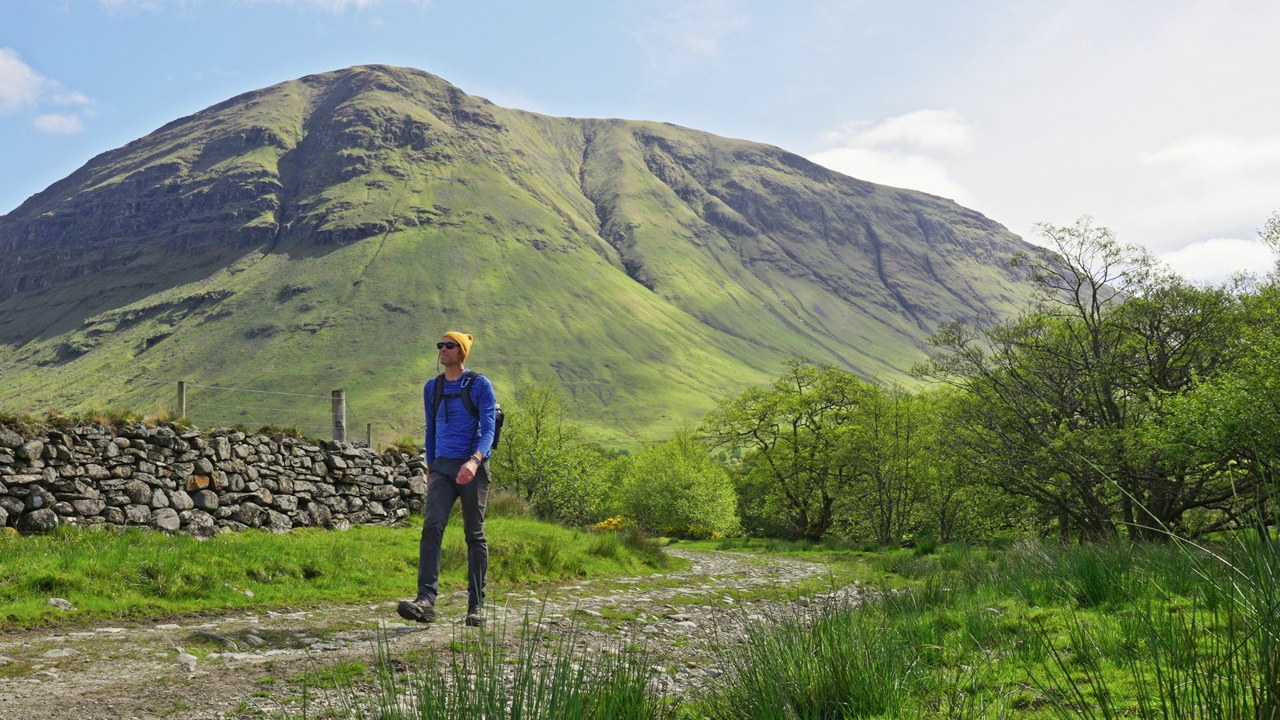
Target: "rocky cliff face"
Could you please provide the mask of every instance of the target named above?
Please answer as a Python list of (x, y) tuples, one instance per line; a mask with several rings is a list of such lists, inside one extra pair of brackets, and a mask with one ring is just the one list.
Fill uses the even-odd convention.
[[(944, 319), (1014, 312), (1030, 293), (1001, 261), (1028, 246), (989, 219), (939, 197), (866, 183), (834, 173), (780, 149), (658, 123), (552, 118), (501, 108), (421, 71), (371, 66), (306, 77), (233, 98), (99, 157), (0, 220), (0, 360), (24, 362), (0, 398), (26, 397), (67, 408), (156, 402), (153, 395), (83, 370), (128, 377), (163, 366), (171, 376), (281, 388), (350, 386), (352, 370), (404, 429), (417, 411), (385, 397), (393, 383), (425, 380), (416, 369), (424, 345), (452, 326), (481, 331), (489, 375), (508, 381), (558, 382), (590, 424), (644, 435), (677, 417), (696, 417), (729, 391), (767, 378), (790, 355), (832, 362), (874, 377), (899, 378), (921, 357), (927, 335)], [(57, 390), (41, 389), (32, 367), (73, 369)]]

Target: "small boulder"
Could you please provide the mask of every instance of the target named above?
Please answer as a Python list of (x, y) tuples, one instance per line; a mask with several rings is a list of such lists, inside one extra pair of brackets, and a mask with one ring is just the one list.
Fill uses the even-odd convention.
[(125, 507), (126, 523), (131, 524), (144, 525), (149, 523), (152, 516), (151, 509), (145, 505), (140, 505), (132, 504)]
[(104, 500), (96, 498), (80, 499), (72, 500), (71, 504), (77, 513), (83, 516), (93, 516), (102, 513), (106, 505)]
[(292, 529), (292, 522), (288, 516), (273, 510), (266, 510), (267, 517), (264, 523), (264, 528), (274, 533), (282, 533), (287, 532)]
[(183, 522), (183, 531), (194, 537), (203, 538), (211, 537), (217, 534), (215, 519), (210, 514), (198, 509), (184, 512), (179, 516)]
[(233, 520), (249, 527), (260, 527), (267, 519), (267, 511), (257, 504), (246, 502), (234, 511), (230, 517)]
[(181, 525), (180, 519), (177, 512), (173, 509), (168, 507), (155, 510), (152, 514), (151, 521), (152, 526), (160, 530), (171, 533), (178, 531)]
[(217, 460), (224, 461), (231, 459), (231, 445), (227, 438), (223, 437), (216, 437), (211, 439), (211, 446)]
[(322, 504), (313, 502), (309, 504), (307, 511), (311, 521), (311, 525), (319, 527), (328, 527), (332, 522), (332, 513), (330, 509)]
[(152, 498), (152, 490), (145, 482), (138, 480), (131, 480), (124, 486), (124, 491), (132, 504), (143, 505), (150, 505)]
[(17, 458), (29, 460), (35, 460), (40, 458), (44, 449), (44, 445), (41, 441), (35, 440), (30, 440), (14, 448), (14, 454)]
[(112, 477), (110, 472), (106, 468), (101, 465), (93, 463), (85, 464), (85, 475), (94, 480), (104, 480)]
[(38, 533), (51, 531), (59, 525), (59, 518), (51, 508), (43, 508), (24, 513), (17, 521), (16, 526), (19, 531), (25, 533)]
[(75, 610), (75, 607), (67, 600), (63, 598), (58, 598), (50, 598), (46, 601), (46, 605), (57, 608), (61, 610), (70, 612)]
[(219, 504), (217, 494), (207, 489), (203, 489), (196, 492), (191, 496), (195, 508), (206, 511), (216, 510)]
[(191, 509), (195, 506), (191, 497), (186, 491), (179, 489), (167, 491), (169, 503), (169, 506), (180, 512)]
[(28, 493), (25, 499), (25, 506), (28, 511), (52, 507), (56, 501), (54, 495), (42, 487), (38, 486), (33, 486)]

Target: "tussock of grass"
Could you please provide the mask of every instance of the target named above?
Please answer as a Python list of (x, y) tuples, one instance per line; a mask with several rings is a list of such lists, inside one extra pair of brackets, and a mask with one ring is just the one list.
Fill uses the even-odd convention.
[[(403, 527), (361, 526), (342, 533), (306, 528), (279, 535), (255, 531), (221, 535), (207, 541), (143, 531), (95, 532), (63, 527), (47, 535), (0, 540), (0, 606), (6, 607), (0, 625), (31, 625), (103, 618), (148, 617), (244, 607), (308, 606), (323, 603), (365, 602), (411, 595), (415, 589), (420, 528), (419, 521)], [(491, 559), (489, 582), (494, 590), (525, 584), (585, 577), (606, 577), (666, 567), (666, 556), (655, 543), (620, 544), (617, 552), (607, 557), (591, 551), (599, 539), (596, 535), (519, 517), (490, 516), (487, 528)], [(442, 593), (466, 588), (466, 549), (460, 522), (452, 522), (445, 533), (441, 581)], [(64, 597), (77, 608), (68, 614), (45, 605), (49, 597)]]
[[(655, 671), (647, 650), (619, 638), (614, 644), (590, 655), (579, 648), (580, 629), (573, 624), (557, 638), (544, 644), (532, 626), (541, 618), (526, 616), (514, 634), (501, 626), (479, 630), (465, 638), (457, 636), (447, 651), (422, 653), (410, 663), (393, 657), (385, 637), (376, 639), (373, 682), (358, 684), (359, 675), (317, 671), (316, 678), (337, 679), (337, 717), (354, 719), (417, 720), (444, 718), (499, 720), (631, 720), (664, 720), (673, 716), (674, 705), (660, 695), (651, 683)], [(517, 637), (514, 647), (503, 643), (504, 635)]]

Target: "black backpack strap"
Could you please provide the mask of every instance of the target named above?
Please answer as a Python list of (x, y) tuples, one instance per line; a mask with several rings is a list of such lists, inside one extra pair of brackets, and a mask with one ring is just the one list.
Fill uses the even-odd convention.
[[(479, 411), (471, 397), (471, 386), (479, 374), (472, 370), (467, 370), (462, 379), (461, 391), (459, 396), (465, 408), (475, 419), (479, 420)], [(436, 377), (433, 393), (432, 423), (434, 423), (441, 404), (445, 397), (444, 392), (445, 376), (442, 374)]]
[(433, 395), (433, 403), (431, 417), (431, 422), (434, 427), (440, 406), (444, 397), (444, 388), (445, 378), (443, 374), (439, 374), (435, 380)]
[(471, 396), (471, 387), (475, 380), (480, 375), (472, 370), (467, 370), (463, 378), (461, 393), (461, 399), (466, 409), (475, 419), (479, 420), (479, 411), (477, 407), (474, 403)]

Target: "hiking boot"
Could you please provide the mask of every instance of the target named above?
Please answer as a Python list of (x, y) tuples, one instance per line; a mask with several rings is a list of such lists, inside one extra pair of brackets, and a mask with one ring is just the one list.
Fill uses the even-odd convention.
[(400, 617), (412, 621), (425, 623), (429, 623), (435, 621), (435, 610), (433, 601), (425, 599), (419, 599), (412, 601), (402, 601), (398, 604), (397, 611)]
[(473, 607), (469, 607), (464, 623), (467, 627), (484, 627), (486, 619), (483, 613), (483, 608)]

